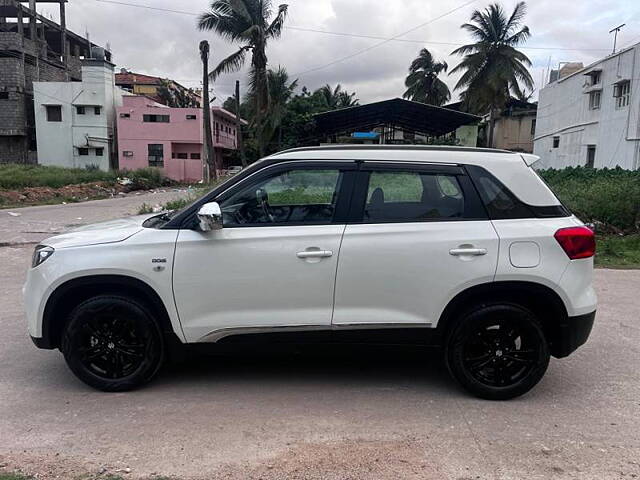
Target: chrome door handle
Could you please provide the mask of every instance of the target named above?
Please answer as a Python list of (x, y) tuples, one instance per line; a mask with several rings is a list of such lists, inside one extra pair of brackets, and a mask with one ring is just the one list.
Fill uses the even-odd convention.
[(458, 248), (456, 249), (452, 249), (449, 251), (450, 255), (457, 256), (481, 256), (487, 254), (487, 250), (483, 248)]
[(325, 258), (333, 256), (333, 251), (323, 250), (309, 250), (307, 251), (303, 251), (296, 253), (297, 257), (302, 259), (311, 258)]

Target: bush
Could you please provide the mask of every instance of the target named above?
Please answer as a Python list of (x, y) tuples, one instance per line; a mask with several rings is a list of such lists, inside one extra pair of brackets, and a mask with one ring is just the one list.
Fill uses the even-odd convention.
[(605, 232), (626, 233), (634, 233), (640, 231), (640, 171), (630, 171), (619, 168), (611, 169), (594, 169), (582, 167), (571, 167), (560, 170), (553, 169), (538, 171), (564, 204), (577, 216), (583, 221), (597, 224), (600, 230)]

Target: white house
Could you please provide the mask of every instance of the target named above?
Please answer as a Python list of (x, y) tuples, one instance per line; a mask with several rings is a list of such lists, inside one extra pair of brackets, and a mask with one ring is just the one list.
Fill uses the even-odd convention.
[[(561, 168), (569, 166), (589, 166), (599, 168), (619, 166), (626, 169), (640, 169), (640, 92), (638, 87), (640, 76), (640, 43), (620, 51), (577, 71), (563, 76), (561, 69), (559, 77), (540, 90), (533, 153), (541, 157), (541, 161), (535, 165), (539, 168)], [(557, 70), (552, 78), (559, 75)]]
[(34, 82), (34, 104), (39, 164), (81, 168), (92, 166), (107, 170), (117, 162), (117, 154), (115, 128), (115, 108), (122, 105), (122, 96), (127, 93), (115, 86), (114, 75), (114, 65), (102, 59), (87, 59), (82, 62), (82, 82)]

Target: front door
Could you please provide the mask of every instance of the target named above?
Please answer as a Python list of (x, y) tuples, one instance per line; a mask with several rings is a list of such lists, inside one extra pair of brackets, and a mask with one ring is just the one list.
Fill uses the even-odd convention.
[(192, 230), (181, 230), (178, 237), (174, 262), (174, 295), (182, 326), (187, 340), (191, 342), (216, 341), (228, 335), (293, 329), (308, 330), (331, 327), (334, 287), (339, 250), (349, 204), (350, 185), (355, 179), (354, 163), (350, 162), (288, 162), (263, 169), (233, 187), (217, 198), (223, 210), (223, 229), (206, 233)]
[(365, 162), (356, 184), (353, 202), (352, 222), (345, 228), (337, 277), (333, 324), (338, 327), (359, 326), (379, 327), (435, 327), (445, 306), (459, 292), (475, 284), (492, 281), (496, 270), (498, 254), (498, 237), (465, 170), (456, 166), (414, 166), (398, 164), (387, 166)]

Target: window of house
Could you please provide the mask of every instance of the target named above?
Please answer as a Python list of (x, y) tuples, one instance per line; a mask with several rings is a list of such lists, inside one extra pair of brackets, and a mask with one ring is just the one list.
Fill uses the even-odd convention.
[(531, 126), (531, 132), (530, 130), (531, 135), (535, 135), (536, 127), (536, 119), (532, 119)]
[(180, 159), (188, 159), (188, 153), (184, 152), (180, 152), (178, 153), (177, 154), (177, 158)]
[(553, 139), (553, 148), (559, 148), (560, 142), (560, 137), (558, 136), (554, 136)]
[(0, 100), (5, 100), (9, 99), (9, 92), (0, 92)]
[(369, 182), (363, 222), (407, 222), (424, 221), (440, 219), (464, 218), (465, 204), (463, 191), (455, 175), (436, 174), (417, 171), (395, 172), (382, 171), (370, 173)]
[(186, 115), (186, 119), (189, 120), (196, 120), (197, 116), (192, 114), (188, 114), (190, 115)]
[(96, 148), (95, 151), (95, 155), (98, 156), (103, 156), (104, 152), (104, 148)]
[(46, 108), (47, 121), (52, 122), (61, 122), (62, 120), (62, 113), (61, 106), (59, 105), (47, 105)]
[(88, 156), (89, 154), (89, 149), (87, 148), (78, 148), (78, 154), (81, 156)]
[(160, 168), (164, 167), (164, 155), (163, 144), (148, 144), (148, 165), (151, 167), (160, 167)]
[(130, 118), (130, 113), (120, 113), (120, 118)]
[(101, 115), (101, 107), (99, 106), (95, 106), (94, 109), (94, 114), (97, 115)]
[(191, 153), (190, 156), (191, 159), (200, 160), (201, 158), (201, 154), (199, 153)]
[(319, 169), (291, 169), (275, 173), (266, 178), (251, 182), (244, 188), (221, 202), (224, 226), (245, 225), (298, 224), (329, 224), (333, 219), (342, 176), (340, 170), (327, 168)]
[(588, 145), (587, 148), (587, 156), (586, 167), (589, 168), (594, 168), (595, 162), (596, 149), (596, 145)]
[(169, 123), (170, 121), (170, 116), (168, 115), (150, 114), (144, 114), (143, 117), (143, 122), (150, 123)]
[(76, 113), (79, 115), (84, 115), (85, 113), (85, 107), (83, 106), (77, 106), (76, 109)]
[(123, 157), (132, 157), (133, 155), (133, 151), (123, 151)]
[(600, 109), (601, 101), (601, 91), (594, 91), (589, 93), (589, 109), (592, 110)]
[(631, 81), (625, 81), (620, 83), (619, 83), (614, 86), (614, 96), (616, 99), (616, 108), (623, 108), (629, 105), (630, 100), (631, 88)]

